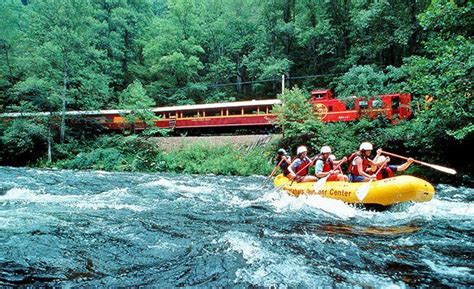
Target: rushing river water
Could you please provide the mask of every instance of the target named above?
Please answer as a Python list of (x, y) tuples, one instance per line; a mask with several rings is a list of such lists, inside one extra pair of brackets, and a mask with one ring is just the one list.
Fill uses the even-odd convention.
[(474, 189), (438, 185), (435, 199), (427, 203), (404, 204), (379, 212), (356, 208), (338, 201), (315, 196), (294, 198), (283, 193), (273, 193), (271, 184), (261, 188), (264, 177), (232, 177), (156, 174), (62, 171), (0, 167), (0, 285), (114, 286), (153, 285), (162, 288), (180, 286), (214, 287), (245, 286), (309, 287), (326, 286), (353, 287), (402, 287), (437, 286), (468, 287), (474, 285), (473, 247), (474, 203)]

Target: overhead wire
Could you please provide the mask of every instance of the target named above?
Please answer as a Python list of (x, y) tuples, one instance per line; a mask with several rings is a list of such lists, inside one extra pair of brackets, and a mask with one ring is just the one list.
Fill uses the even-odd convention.
[[(269, 79), (264, 79), (248, 81), (236, 82), (228, 83), (206, 84), (206, 88), (214, 88), (230, 86), (234, 86), (252, 84), (257, 83), (274, 82), (276, 81), (281, 82), (281, 78), (273, 78)], [(299, 76), (285, 77), (285, 80), (308, 79), (311, 78), (323, 77), (328, 76), (336, 76), (345, 74), (343, 73), (329, 73), (327, 74), (318, 74)], [(180, 89), (182, 88), (169, 88), (165, 89), (162, 89), (162, 91), (175, 91)]]

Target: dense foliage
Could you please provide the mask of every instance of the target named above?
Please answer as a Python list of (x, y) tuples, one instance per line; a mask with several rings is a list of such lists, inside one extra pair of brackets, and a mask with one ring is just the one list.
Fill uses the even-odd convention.
[[(0, 111), (38, 111), (55, 112), (30, 124), (20, 121), (0, 125), (1, 162), (19, 164), (42, 158), (49, 144), (54, 159), (65, 157), (67, 147), (92, 135), (70, 127), (62, 112), (68, 110), (127, 108), (135, 111), (129, 122), (139, 119), (146, 123), (152, 120), (146, 109), (151, 106), (252, 99), (273, 97), (279, 93), (281, 75), (285, 73), (288, 87), (299, 86), (301, 90), (286, 97), (287, 102), (305, 102), (305, 92), (315, 87), (333, 87), (338, 96), (359, 95), (371, 96), (382, 93), (409, 92), (413, 95), (414, 119), (391, 128), (384, 120), (324, 125), (309, 115), (302, 121), (280, 120), (287, 144), (306, 143), (318, 147), (321, 143), (330, 141), (344, 153), (353, 149), (360, 140), (367, 140), (448, 164), (461, 165), (472, 143), (473, 121), (472, 82), (474, 55), (472, 38), (474, 22), (472, 1), (425, 0), (419, 1), (386, 0), (372, 1), (277, 0), (273, 1), (236, 0), (94, 0), (72, 1), (36, 0), (12, 0), (0, 2)], [(292, 118), (301, 113), (293, 111)], [(302, 98), (291, 99), (300, 93)], [(469, 165), (465, 172), (473, 171)], [(128, 131), (135, 131), (132, 124)]]
[[(268, 161), (272, 156), (270, 151), (259, 148), (249, 150), (244, 148), (238, 149), (230, 145), (222, 146), (199, 143), (191, 145), (187, 145), (183, 148), (176, 148), (170, 151), (163, 151), (158, 149), (154, 141), (136, 136), (124, 137), (118, 136), (104, 136), (95, 141), (83, 142), (74, 146), (78, 155), (70, 154), (64, 157), (64, 159), (55, 163), (56, 167), (71, 169), (85, 169), (148, 172), (169, 172), (199, 174), (238, 175), (248, 176), (258, 174), (269, 174), (273, 167)], [(57, 148), (57, 149), (71, 152), (72, 148)]]

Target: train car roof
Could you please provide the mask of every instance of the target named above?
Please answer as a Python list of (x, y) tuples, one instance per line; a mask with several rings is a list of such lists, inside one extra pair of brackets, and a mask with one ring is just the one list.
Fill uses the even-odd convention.
[[(173, 106), (152, 108), (151, 111), (156, 112), (165, 112), (178, 111), (193, 110), (208, 109), (225, 108), (246, 107), (250, 107), (270, 105), (281, 104), (281, 101), (278, 99), (269, 99), (267, 100), (259, 100), (243, 101), (220, 103), (203, 104), (191, 105)], [(70, 116), (73, 115), (115, 115), (125, 113), (129, 113), (131, 110), (116, 109), (118, 110), (106, 110), (84, 111), (68, 111), (64, 114)], [(0, 114), (0, 117), (17, 117), (40, 116), (47, 116), (51, 114), (48, 112), (16, 112), (14, 113), (6, 113)], [(52, 112), (56, 115), (61, 114), (61, 112)]]
[(190, 105), (174, 106), (164, 107), (160, 107), (152, 109), (153, 112), (161, 112), (178, 111), (191, 110), (208, 109), (225, 108), (246, 107), (250, 107), (270, 105), (281, 104), (281, 100), (277, 99), (270, 99), (268, 100), (263, 100), (241, 101), (234, 102), (218, 103), (204, 104)]

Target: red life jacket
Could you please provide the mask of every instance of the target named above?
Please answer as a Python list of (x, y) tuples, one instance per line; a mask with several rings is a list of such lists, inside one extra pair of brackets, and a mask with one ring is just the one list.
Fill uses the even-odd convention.
[(332, 159), (329, 158), (325, 160), (321, 158), (318, 159), (322, 161), (323, 161), (323, 168), (322, 172), (328, 172), (332, 170), (334, 166)]
[(386, 166), (385, 168), (381, 169), (381, 171), (377, 174), (376, 179), (379, 180), (383, 179), (388, 178), (394, 177), (394, 173), (393, 172), (390, 168), (391, 167)]
[(349, 157), (348, 162), (349, 160), (349, 165), (348, 170), (350, 174), (355, 175), (361, 175), (358, 170), (357, 167), (358, 166), (353, 165), (353, 162), (356, 157), (360, 157), (362, 160), (362, 168), (364, 173), (369, 165), (369, 164), (368, 160), (366, 156), (362, 156), (359, 152), (355, 152)]
[(306, 157), (303, 159), (300, 158), (302, 161), (300, 165), (294, 169), (295, 174), (298, 176), (305, 176), (308, 174), (309, 168), (309, 163), (312, 161), (307, 157)]

